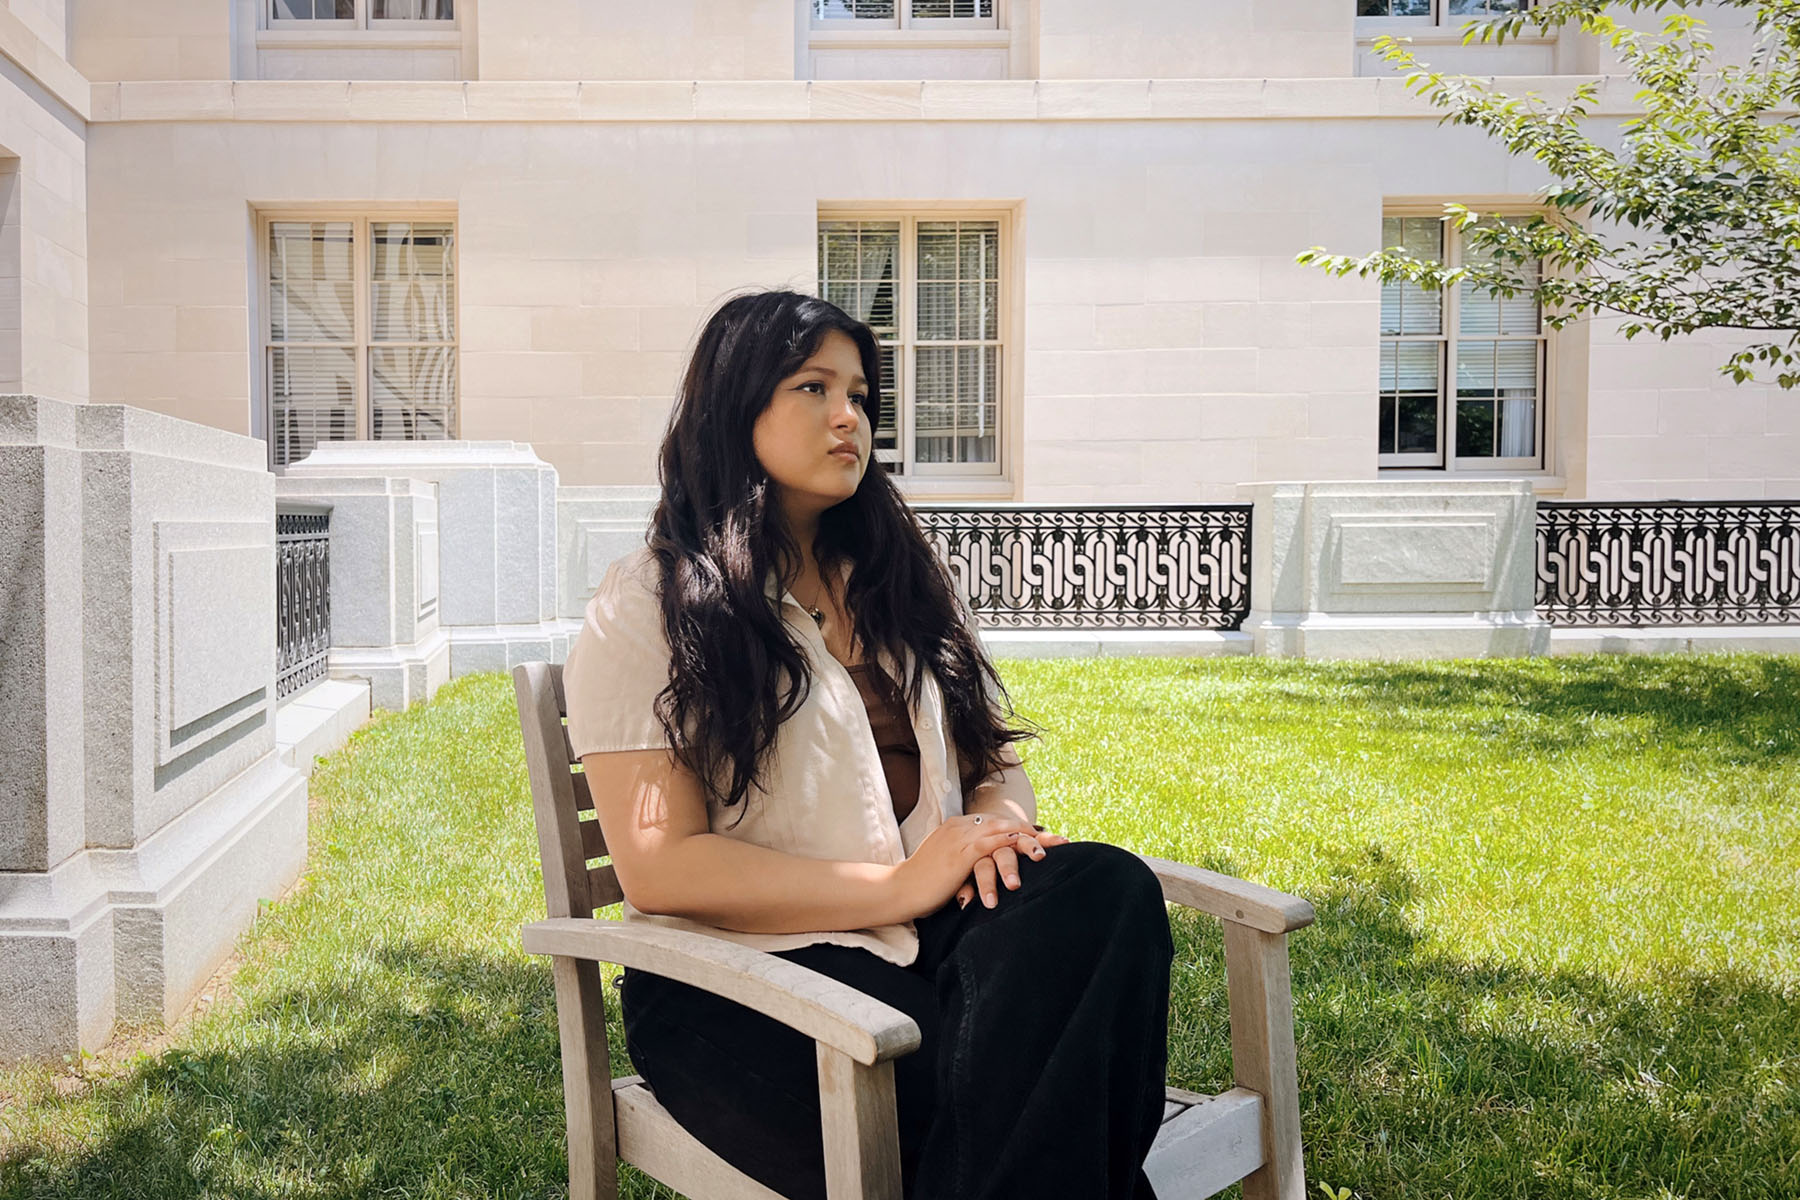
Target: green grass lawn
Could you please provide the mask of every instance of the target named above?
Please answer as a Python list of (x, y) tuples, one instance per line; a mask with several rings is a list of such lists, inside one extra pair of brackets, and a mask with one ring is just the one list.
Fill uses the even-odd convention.
[[(1372, 1200), (1418, 1197), (1780, 1198), (1800, 1197), (1800, 659), (1736, 656), (1385, 665), (1135, 659), (1002, 664), (1020, 709), (1046, 730), (1025, 752), (1047, 827), (1248, 877), (1310, 898), (1320, 919), (1291, 940), (1307, 1176)], [(517, 929), (543, 909), (510, 680), (491, 674), (455, 680), (431, 704), (376, 719), (315, 773), (311, 856), (302, 887), (258, 918), (228, 993), (149, 1050), (0, 1073), (0, 1197), (557, 1196), (566, 1184), (557, 1048), (548, 966), (518, 950)], [(1221, 947), (1215, 924), (1176, 909), (1170, 1079), (1207, 1092), (1230, 1086)], [(670, 1195), (627, 1170), (626, 1196)], [(615, 1074), (630, 1071), (613, 1011)]]

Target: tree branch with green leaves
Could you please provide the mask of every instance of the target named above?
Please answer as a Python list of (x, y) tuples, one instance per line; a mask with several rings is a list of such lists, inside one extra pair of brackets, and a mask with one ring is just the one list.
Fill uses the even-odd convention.
[[(1522, 219), (1501, 220), (1457, 203), (1444, 204), (1444, 217), (1462, 231), (1469, 254), (1455, 267), (1390, 246), (1359, 258), (1310, 247), (1295, 260), (1339, 275), (1377, 276), (1383, 283), (1409, 282), (1433, 292), (1458, 285), (1502, 297), (1534, 296), (1553, 330), (1587, 314), (1617, 314), (1627, 340), (1648, 332), (1664, 340), (1710, 327), (1769, 334), (1732, 354), (1719, 370), (1740, 384), (1767, 370), (1782, 389), (1800, 388), (1800, 140), (1794, 117), (1800, 106), (1800, 0), (1718, 0), (1720, 5), (1753, 11), (1754, 48), (1745, 62), (1721, 62), (1691, 0), (1552, 0), (1520, 13), (1469, 24), (1463, 40), (1502, 43), (1528, 29), (1543, 35), (1571, 26), (1604, 41), (1638, 88), (1635, 99), (1643, 111), (1595, 131), (1591, 117), (1603, 80), (1580, 80), (1559, 100), (1505, 94), (1492, 79), (1442, 73), (1422, 64), (1401, 38), (1381, 36), (1373, 46), (1451, 124), (1475, 126), (1500, 142), (1509, 153), (1541, 162), (1553, 181), (1538, 191), (1535, 211)], [(1607, 10), (1670, 10), (1654, 31), (1636, 30), (1614, 19)]]

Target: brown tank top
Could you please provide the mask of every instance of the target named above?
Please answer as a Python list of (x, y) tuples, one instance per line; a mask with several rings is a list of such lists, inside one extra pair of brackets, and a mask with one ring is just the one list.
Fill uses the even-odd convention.
[(917, 805), (920, 789), (920, 752), (904, 696), (896, 682), (873, 660), (847, 668), (863, 700), (893, 802), (896, 818), (903, 821)]

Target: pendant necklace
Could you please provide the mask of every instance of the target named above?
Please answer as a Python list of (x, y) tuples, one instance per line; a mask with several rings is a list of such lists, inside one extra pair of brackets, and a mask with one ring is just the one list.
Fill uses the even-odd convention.
[(806, 610), (818, 626), (822, 627), (825, 615), (817, 605), (808, 606)]

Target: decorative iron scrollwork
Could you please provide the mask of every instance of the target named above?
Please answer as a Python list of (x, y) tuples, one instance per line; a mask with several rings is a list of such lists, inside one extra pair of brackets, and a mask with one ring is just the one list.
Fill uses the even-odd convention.
[(326, 676), (330, 642), (329, 509), (298, 506), (277, 512), (277, 634), (278, 638), (277, 697), (281, 699)]
[(1249, 609), (1250, 505), (1111, 506), (969, 505), (920, 504), (913, 506), (924, 532), (984, 627), (1027, 629), (1119, 628), (1236, 630)]
[(1636, 626), (1778, 624), (1800, 623), (1800, 503), (1788, 501), (1541, 502), (1537, 519), (1537, 610), (1551, 624)]

